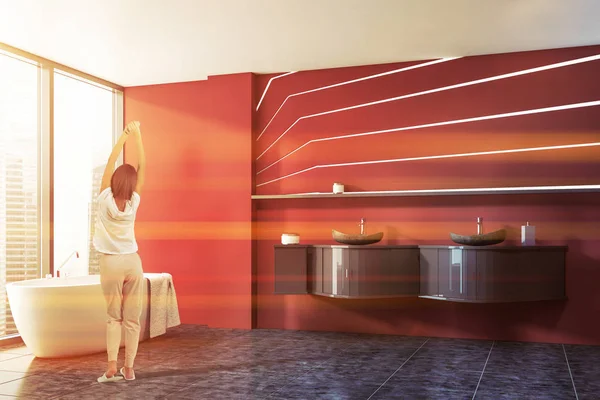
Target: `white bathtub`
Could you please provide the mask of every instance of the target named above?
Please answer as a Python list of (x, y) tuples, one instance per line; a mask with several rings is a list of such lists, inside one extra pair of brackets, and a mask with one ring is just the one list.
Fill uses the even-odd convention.
[[(6, 286), (10, 305), (17, 329), (28, 349), (37, 357), (46, 358), (69, 357), (106, 351), (106, 323), (107, 319), (105, 303), (101, 288), (99, 275), (29, 280), (11, 283)], [(141, 326), (140, 341), (149, 338), (149, 315), (148, 276), (153, 274), (144, 274), (146, 283), (143, 287), (143, 303), (140, 321)], [(121, 345), (125, 345), (123, 332)]]

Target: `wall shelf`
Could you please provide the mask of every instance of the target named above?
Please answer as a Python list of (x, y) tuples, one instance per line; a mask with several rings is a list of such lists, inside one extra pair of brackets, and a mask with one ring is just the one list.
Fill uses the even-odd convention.
[(287, 194), (259, 195), (252, 195), (251, 200), (288, 199), (321, 198), (343, 198), (366, 197), (408, 197), (431, 196), (464, 195), (482, 195), (505, 194), (534, 194), (563, 193), (579, 193), (600, 192), (600, 185), (571, 185), (569, 186), (542, 186), (520, 187), (488, 188), (452, 189), (422, 190), (371, 191), (353, 192), (348, 192), (341, 194), (337, 194), (326, 192), (318, 192)]

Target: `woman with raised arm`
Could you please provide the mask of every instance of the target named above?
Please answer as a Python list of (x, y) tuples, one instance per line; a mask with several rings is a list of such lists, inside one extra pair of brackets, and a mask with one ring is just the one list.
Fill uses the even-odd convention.
[[(145, 179), (145, 156), (139, 122), (135, 121), (127, 125), (113, 149), (108, 160), (102, 179), (100, 193), (97, 198), (97, 217), (93, 242), (96, 249), (100, 254), (100, 271), (101, 285), (107, 308), (107, 342), (108, 366), (104, 375), (98, 378), (98, 382), (110, 382), (123, 379), (134, 380), (135, 376), (133, 368), (139, 342), (143, 276), (142, 262), (137, 252), (138, 248), (134, 231), (135, 218), (140, 202), (140, 193)], [(124, 164), (114, 170), (114, 165), (126, 141), (132, 137), (136, 143), (139, 161), (137, 171), (132, 165)], [(121, 338), (122, 326), (125, 331), (125, 360), (124, 367), (120, 369), (120, 375), (117, 374), (117, 361)]]

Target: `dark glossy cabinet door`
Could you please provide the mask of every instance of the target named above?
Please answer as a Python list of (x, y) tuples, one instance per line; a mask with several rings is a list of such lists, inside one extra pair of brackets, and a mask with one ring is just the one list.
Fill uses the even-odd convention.
[(566, 260), (566, 254), (564, 251), (549, 249), (540, 249), (535, 263), (535, 267), (531, 269), (531, 274), (527, 280), (528, 291), (535, 297), (548, 298), (566, 298), (566, 274), (565, 270)]
[(453, 298), (465, 300), (476, 300), (477, 296), (477, 254), (475, 250), (453, 249), (440, 249), (438, 252), (438, 290), (441, 297)]
[(477, 298), (482, 301), (529, 301), (543, 299), (559, 299), (565, 297), (565, 252), (548, 249), (540, 249), (526, 252), (511, 252), (489, 251), (477, 256)]
[(387, 275), (391, 277), (388, 281), (386, 291), (393, 295), (414, 296), (418, 296), (420, 283), (420, 268), (419, 266), (420, 252), (418, 248), (412, 249), (390, 249), (391, 260)]
[(421, 248), (420, 267), (420, 295), (423, 296), (455, 301), (490, 302), (506, 302), (565, 299), (565, 248), (540, 248), (478, 249), (451, 248), (446, 247), (430, 248)]
[(408, 295), (416, 297), (419, 293), (419, 251), (416, 247), (408, 249), (372, 248), (359, 248), (331, 246), (321, 246), (311, 249), (314, 253), (308, 253), (311, 260), (309, 289), (311, 293), (333, 297), (366, 298), (404, 296)]
[(369, 249), (361, 250), (355, 249), (350, 251), (350, 263), (351, 267), (350, 276), (350, 295), (354, 297), (364, 297), (375, 296), (381, 294), (384, 288), (382, 286), (388, 276), (390, 263), (389, 256), (389, 250)]
[(275, 274), (274, 290), (275, 294), (305, 294), (309, 293), (308, 265), (308, 248), (305, 246), (297, 246), (292, 245), (288, 246), (275, 246)]
[(350, 249), (332, 246), (322, 248), (322, 273), (321, 277), (322, 285), (322, 294), (337, 296), (350, 296)]
[(351, 260), (350, 290), (351, 296), (364, 297), (411, 296), (417, 296), (419, 292), (419, 249), (366, 249), (364, 250), (351, 250), (350, 262)]
[(309, 251), (309, 269), (308, 273), (309, 277), (309, 292), (316, 294), (323, 294), (323, 248), (310, 248)]
[(438, 249), (434, 248), (425, 248), (420, 250), (420, 296), (439, 296), (440, 294), (438, 275), (439, 271), (438, 264)]

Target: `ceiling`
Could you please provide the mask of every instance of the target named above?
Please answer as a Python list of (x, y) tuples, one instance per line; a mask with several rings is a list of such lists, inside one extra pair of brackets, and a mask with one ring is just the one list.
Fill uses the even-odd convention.
[(600, 44), (600, 1), (596, 0), (101, 0), (0, 0), (0, 41), (123, 86), (130, 86), (198, 80), (213, 75), (243, 72), (267, 73), (370, 64), (595, 44)]

